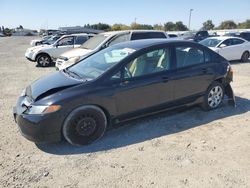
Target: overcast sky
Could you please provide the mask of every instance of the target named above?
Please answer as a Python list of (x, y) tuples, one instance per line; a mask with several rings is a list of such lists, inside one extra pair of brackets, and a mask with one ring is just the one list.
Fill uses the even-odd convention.
[(70, 26), (83, 25), (89, 23), (91, 24), (101, 22), (110, 24), (119, 23), (130, 24), (136, 20), (138, 23), (149, 24), (162, 24), (169, 21), (181, 21), (188, 26), (189, 12), (190, 8), (195, 10), (192, 12), (191, 29), (200, 29), (204, 21), (211, 19), (217, 25), (224, 20), (233, 20), (236, 22), (241, 22), (250, 19), (250, 0), (210, 0), (206, 1), (196, 0), (174, 0), (170, 1), (164, 0), (125, 0), (121, 1), (117, 0), (93, 0), (91, 1), (77, 0), (5, 0), (0, 0), (0, 25), (4, 25), (6, 27), (14, 28), (22, 24), (24, 28), (36, 29), (47, 28), (57, 28), (61, 26)]

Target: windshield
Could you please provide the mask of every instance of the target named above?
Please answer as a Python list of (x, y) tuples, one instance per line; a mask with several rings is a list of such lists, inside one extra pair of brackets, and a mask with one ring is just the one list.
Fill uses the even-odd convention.
[(208, 38), (208, 39), (203, 40), (199, 42), (201, 44), (208, 47), (216, 47), (222, 40), (217, 39), (213, 38), (212, 40), (212, 38)]
[(98, 77), (104, 73), (112, 67), (118, 63), (126, 57), (131, 54), (136, 50), (131, 48), (130, 48), (111, 47), (96, 53), (88, 58), (84, 59), (78, 63), (68, 69), (68, 71), (72, 72), (78, 75), (82, 78), (87, 78), (94, 79)]
[(107, 36), (100, 34), (98, 35), (97, 35), (91, 38), (81, 45), (81, 48), (86, 49), (88, 49), (93, 50), (103, 42), (107, 37)]

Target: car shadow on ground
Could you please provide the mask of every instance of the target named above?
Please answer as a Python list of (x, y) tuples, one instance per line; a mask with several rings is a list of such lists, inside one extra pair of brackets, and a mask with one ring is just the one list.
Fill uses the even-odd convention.
[(70, 155), (87, 153), (91, 153), (103, 151), (107, 151), (113, 149), (119, 148), (157, 138), (168, 135), (173, 134), (180, 132), (199, 126), (209, 123), (213, 121), (241, 114), (246, 113), (250, 110), (250, 100), (245, 98), (237, 97), (236, 98), (237, 107), (229, 106), (225, 101), (221, 108), (207, 112), (202, 111), (199, 107), (192, 107), (189, 109), (176, 110), (159, 114), (145, 118), (132, 121), (126, 123), (122, 126), (107, 131), (103, 138), (94, 143), (87, 146), (77, 147), (64, 142), (52, 144), (37, 144), (37, 147), (41, 150), (47, 153), (58, 155)]
[(53, 62), (47, 66), (43, 67), (37, 64), (36, 65), (37, 68), (48, 68), (55, 67), (55, 62)]

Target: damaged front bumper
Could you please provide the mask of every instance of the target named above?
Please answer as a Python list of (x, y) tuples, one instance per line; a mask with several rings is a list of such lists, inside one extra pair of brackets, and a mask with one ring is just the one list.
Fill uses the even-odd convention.
[(228, 98), (228, 104), (233, 106), (236, 107), (236, 102), (234, 93), (232, 88), (230, 84), (227, 84), (227, 86), (225, 86), (225, 94)]

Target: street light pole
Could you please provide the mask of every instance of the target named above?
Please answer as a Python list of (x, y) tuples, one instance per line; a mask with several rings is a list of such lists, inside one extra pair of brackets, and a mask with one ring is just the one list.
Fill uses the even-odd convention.
[(193, 9), (190, 9), (189, 16), (189, 31), (191, 28), (190, 29), (191, 22), (191, 17)]

